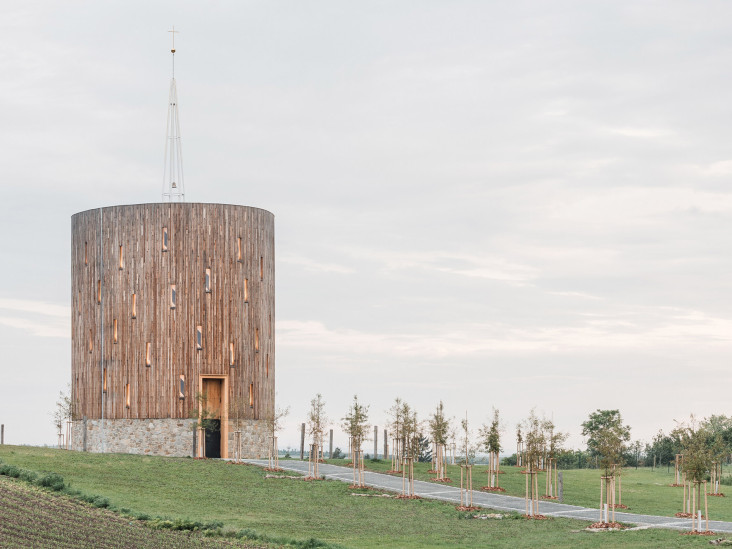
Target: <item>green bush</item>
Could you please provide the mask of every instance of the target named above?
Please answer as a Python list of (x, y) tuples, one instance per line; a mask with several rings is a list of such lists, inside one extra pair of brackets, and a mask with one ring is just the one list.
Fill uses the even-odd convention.
[(49, 488), (54, 491), (60, 491), (64, 489), (65, 485), (64, 480), (62, 476), (56, 473), (48, 473), (40, 477), (35, 483), (40, 486)]
[(0, 466), (0, 475), (2, 475), (14, 478), (19, 478), (21, 471), (21, 469), (15, 466), (5, 464)]
[(161, 529), (196, 531), (207, 531), (218, 530), (223, 527), (223, 523), (220, 521), (213, 521), (204, 523), (187, 519), (175, 518), (177, 519), (167, 519), (158, 517), (146, 523), (152, 528)]
[(33, 484), (39, 476), (34, 472), (29, 470), (21, 469), (18, 477), (19, 479), (32, 484)]

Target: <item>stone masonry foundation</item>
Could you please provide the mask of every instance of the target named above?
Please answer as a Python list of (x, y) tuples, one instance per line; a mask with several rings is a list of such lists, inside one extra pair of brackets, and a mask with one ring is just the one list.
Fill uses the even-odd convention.
[[(96, 419), (78, 420), (73, 423), (72, 449), (78, 451), (139, 454), (178, 457), (193, 456), (194, 448), (193, 419), (164, 419), (107, 419), (103, 420)], [(242, 458), (267, 457), (267, 446), (266, 423), (261, 420), (247, 420), (241, 422), (240, 428), (242, 432)], [(230, 421), (229, 430), (229, 458), (234, 456), (234, 425)]]

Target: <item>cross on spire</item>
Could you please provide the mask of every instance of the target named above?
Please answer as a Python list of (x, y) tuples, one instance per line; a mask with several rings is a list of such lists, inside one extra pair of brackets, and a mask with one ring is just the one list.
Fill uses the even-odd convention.
[(171, 30), (167, 31), (170, 33), (172, 33), (172, 46), (171, 53), (175, 53), (175, 43), (174, 45), (175, 34), (181, 32), (175, 30), (174, 25), (173, 25)]
[(163, 201), (184, 201), (185, 195), (182, 160), (181, 139), (176, 81), (174, 76), (175, 34), (179, 32), (174, 27), (167, 32), (172, 33), (172, 45), (171, 52), (173, 60), (173, 71), (170, 85), (168, 107), (167, 130), (164, 165), (164, 177), (162, 197)]

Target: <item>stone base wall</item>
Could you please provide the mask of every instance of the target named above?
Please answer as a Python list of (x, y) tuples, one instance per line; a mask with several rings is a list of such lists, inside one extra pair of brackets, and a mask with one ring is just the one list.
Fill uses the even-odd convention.
[[(242, 433), (241, 438), (242, 458), (266, 458), (268, 455), (268, 448), (267, 444), (268, 436), (265, 420), (241, 420), (239, 426)], [(228, 445), (229, 457), (234, 459), (236, 450), (235, 439), (235, 433), (236, 427), (232, 421), (229, 421)]]
[[(79, 420), (74, 422), (72, 433), (72, 449), (78, 451), (140, 454), (179, 457), (194, 456), (194, 437), (192, 427), (195, 420), (187, 419), (164, 419), (105, 419), (102, 426), (102, 421), (98, 419)], [(267, 456), (267, 439), (266, 422), (261, 420), (246, 420), (241, 422), (242, 440), (242, 458), (258, 458)], [(233, 457), (235, 449), (234, 426), (230, 421), (228, 439), (229, 457)]]

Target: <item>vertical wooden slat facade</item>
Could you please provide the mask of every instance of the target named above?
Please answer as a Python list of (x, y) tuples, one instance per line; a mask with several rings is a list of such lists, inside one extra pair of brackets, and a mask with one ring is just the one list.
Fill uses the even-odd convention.
[[(195, 398), (203, 376), (227, 376), (229, 393), (227, 399), (249, 400), (249, 384), (254, 384), (254, 406), (247, 409), (247, 419), (263, 419), (274, 410), (275, 365), (274, 318), (274, 216), (265, 210), (235, 205), (188, 203), (160, 203), (108, 207), (81, 212), (72, 217), (72, 397), (78, 402), (80, 415), (101, 419), (104, 399), (104, 419), (188, 418), (198, 404)], [(170, 307), (170, 284), (175, 284), (177, 295), (175, 310)], [(185, 374), (185, 399), (179, 399), (179, 375)], [(196, 350), (196, 326), (202, 326), (202, 349)], [(107, 368), (107, 392), (102, 393), (102, 368)], [(130, 384), (130, 407), (125, 406), (125, 385)], [(206, 268), (210, 268), (210, 293), (205, 289)], [(168, 232), (167, 252), (163, 248), (163, 228)], [(242, 238), (242, 259), (238, 260), (238, 238)], [(234, 366), (230, 366), (230, 343), (234, 348)], [(146, 365), (146, 349), (150, 342), (150, 366)], [(248, 299), (245, 304), (244, 279), (248, 280)], [(112, 329), (117, 318), (117, 344)], [(99, 280), (102, 288), (101, 305), (98, 301)], [(125, 256), (120, 264), (120, 245)], [(254, 349), (258, 332), (259, 350)], [(133, 319), (133, 293), (136, 311)]]

